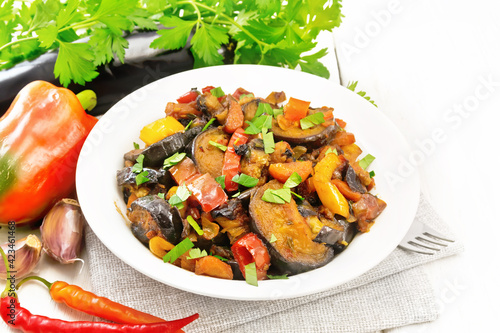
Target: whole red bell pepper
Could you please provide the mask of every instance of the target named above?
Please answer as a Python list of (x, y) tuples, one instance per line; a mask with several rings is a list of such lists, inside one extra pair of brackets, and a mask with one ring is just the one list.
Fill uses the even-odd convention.
[(45, 81), (34, 81), (23, 88), (16, 97), (8, 110), (0, 120), (0, 224), (6, 224), (10, 221), (15, 221), (18, 225), (32, 222), (40, 219), (49, 208), (59, 200), (67, 196), (74, 190), (76, 165), (81, 148), (90, 131), (98, 120), (87, 114), (76, 95), (68, 89), (59, 88)]

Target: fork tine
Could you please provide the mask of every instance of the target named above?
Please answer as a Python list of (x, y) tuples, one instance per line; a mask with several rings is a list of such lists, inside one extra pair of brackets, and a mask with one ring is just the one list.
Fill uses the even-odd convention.
[(408, 251), (426, 255), (434, 255), (434, 252), (425, 252), (417, 249), (416, 247), (412, 246), (411, 247), (406, 244), (402, 245), (403, 244), (399, 244), (399, 248), (400, 247)]
[[(425, 235), (429, 237), (431, 237), (435, 239), (449, 242), (453, 243), (455, 241), (447, 238), (444, 238), (444, 236), (438, 236), (434, 234), (432, 234), (426, 231), (426, 232), (422, 233)], [(434, 231), (432, 231), (435, 233), (438, 233)]]
[(414, 246), (420, 247), (431, 250), (436, 251), (440, 251), (440, 249), (431, 247), (424, 245), (421, 244), (413, 241), (411, 241), (407, 243)]
[(431, 240), (418, 236), (418, 237), (414, 238), (417, 240), (426, 242), (441, 246), (446, 247), (449, 245), (441, 243)]

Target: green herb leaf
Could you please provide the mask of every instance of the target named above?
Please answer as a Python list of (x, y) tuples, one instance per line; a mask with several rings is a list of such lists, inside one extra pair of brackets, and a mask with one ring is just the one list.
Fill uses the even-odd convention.
[(174, 263), (178, 258), (189, 250), (194, 247), (194, 245), (189, 238), (186, 238), (179, 243), (163, 257), (163, 261), (166, 262)]
[(193, 122), (193, 120), (192, 120), (185, 126), (184, 131), (187, 131), (192, 124)]
[(273, 134), (272, 132), (267, 132), (267, 128), (263, 128), (262, 131), (263, 140), (264, 144), (264, 150), (266, 154), (270, 154), (274, 152), (275, 150), (275, 144)]
[(151, 179), (147, 178), (148, 174), (148, 171), (143, 171), (137, 175), (135, 180), (137, 185), (140, 185), (149, 181)]
[(324, 114), (322, 112), (318, 112), (311, 115), (305, 117), (300, 120), (300, 125), (303, 130), (310, 128), (325, 122), (324, 118)]
[(255, 97), (254, 94), (244, 94), (240, 95), (239, 101), (240, 100), (241, 100), (248, 97), (254, 98)]
[(268, 103), (260, 102), (256, 111), (254, 118), (257, 117), (258, 117), (263, 114), (272, 115), (273, 115), (273, 111), (271, 107)]
[(289, 188), (285, 188), (281, 189), (272, 190), (274, 189), (268, 189), (266, 190), (261, 198), (264, 201), (271, 203), (282, 204), (289, 203), (291, 200), (291, 192)]
[(178, 17), (174, 16), (165, 16), (160, 19), (160, 21), (163, 25), (169, 28), (156, 31), (161, 36), (153, 41), (150, 46), (151, 48), (171, 50), (175, 50), (184, 47), (186, 44), (193, 27), (197, 23), (194, 21), (186, 21)]
[(375, 172), (373, 171), (371, 171), (369, 172), (370, 178), (373, 178), (375, 176)]
[(227, 150), (227, 146), (225, 146), (216, 142), (212, 141), (209, 141), (209, 144), (220, 149), (221, 150), (225, 152)]
[(218, 255), (211, 255), (214, 257), (222, 261), (228, 261), (228, 259), (220, 256)]
[(136, 160), (136, 163), (133, 165), (132, 170), (133, 173), (138, 173), (142, 172), (143, 168), (143, 163), (145, 156), (142, 154), (140, 154)]
[(178, 209), (182, 209), (184, 207), (183, 202), (187, 200), (191, 194), (184, 183), (177, 188), (176, 193), (168, 200), (169, 204), (178, 208)]
[(375, 160), (375, 157), (370, 154), (367, 154), (365, 157), (358, 162), (360, 167), (366, 170), (371, 163)]
[(268, 275), (266, 276), (270, 279), (288, 279), (288, 278), (287, 274), (283, 275)]
[(258, 282), (257, 275), (256, 266), (255, 262), (243, 266), (245, 267), (245, 279), (248, 284), (258, 287)]
[(187, 222), (191, 225), (198, 235), (200, 235), (200, 236), (204, 234), (203, 230), (201, 229), (199, 225), (190, 214), (188, 217), (187, 215)]
[(192, 45), (191, 49), (195, 57), (202, 62), (203, 65), (215, 65), (222, 64), (223, 57), (218, 51), (222, 45), (228, 43), (229, 37), (227, 33), (228, 29), (224, 27), (215, 25), (203, 24), (195, 33), (191, 40)]
[(300, 175), (296, 172), (294, 172), (287, 180), (284, 185), (285, 188), (293, 188), (299, 185), (302, 181), (302, 179)]
[(204, 257), (208, 255), (206, 251), (207, 250), (201, 250), (198, 248), (194, 248), (190, 250), (189, 249), (189, 253), (186, 259), (195, 259)]
[(283, 108), (279, 108), (277, 109), (273, 109), (273, 117), (276, 118), (280, 115), (283, 114), (284, 114), (284, 110)]
[(355, 92), (371, 103), (376, 107), (378, 107), (372, 99), (368, 96), (366, 96), (366, 92), (364, 91), (360, 91), (356, 92), (355, 90), (357, 86), (358, 82), (359, 81), (356, 81), (352, 82), (348, 82), (347, 90), (348, 89), (354, 92)]
[(63, 86), (67, 87), (71, 81), (73, 81), (81, 85), (85, 85), (85, 82), (88, 82), (98, 76), (98, 72), (96, 71), (96, 67), (93, 62), (94, 57), (91, 51), (88, 43), (70, 43), (59, 41), (59, 51), (57, 59), (54, 66), (54, 73), (56, 78), (58, 78)]
[(338, 155), (337, 149), (336, 148), (332, 150), (332, 149), (330, 146), (325, 153), (325, 156), (331, 153), (335, 153), (333, 154)]
[(158, 193), (157, 196), (162, 199), (165, 200), (165, 193)]
[(211, 118), (205, 125), (202, 130), (202, 132), (209, 128), (209, 127), (215, 120), (215, 118)]
[(273, 234), (271, 234), (271, 238), (270, 238), (269, 242), (272, 243), (276, 242), (277, 240), (276, 236)]
[(134, 149), (140, 149), (140, 147), (138, 143), (134, 142), (133, 141)]
[(241, 193), (239, 190), (238, 192), (231, 196), (234, 198), (238, 197)]
[(217, 87), (215, 88), (210, 90), (211, 94), (216, 97), (219, 98), (225, 96), (225, 94), (221, 87)]
[(221, 189), (225, 189), (225, 177), (226, 177), (225, 175), (221, 175), (221, 176), (215, 178), (215, 181), (223, 188)]
[(270, 129), (272, 126), (272, 116), (268, 115), (262, 115), (264, 114), (261, 115), (253, 118), (252, 121), (246, 121), (246, 123), (250, 125), (249, 126), (245, 131), (246, 134), (254, 135), (259, 133), (264, 129)]
[(252, 187), (256, 186), (259, 180), (259, 179), (249, 176), (243, 173), (236, 175), (232, 178), (232, 181), (246, 187)]
[(163, 167), (165, 169), (169, 168), (177, 164), (183, 160), (186, 155), (186, 153), (180, 153), (178, 152), (164, 160)]

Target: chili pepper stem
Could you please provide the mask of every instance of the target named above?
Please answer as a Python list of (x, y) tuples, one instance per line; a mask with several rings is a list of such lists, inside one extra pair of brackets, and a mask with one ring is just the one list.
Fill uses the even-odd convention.
[(90, 90), (84, 90), (76, 95), (80, 102), (84, 110), (89, 111), (90, 111), (95, 107), (97, 103), (97, 99), (96, 94), (94, 91)]
[(9, 292), (9, 281), (11, 280), (11, 276), (9, 268), (8, 263), (7, 257), (3, 249), (0, 246), (0, 253), (2, 257), (6, 270), (7, 276), (5, 289), (2, 292), (0, 296), (0, 298), (2, 298), (6, 297)]
[(36, 276), (30, 276), (24, 278), (16, 285), (16, 289), (18, 289), (26, 282), (30, 280), (36, 280), (41, 282), (50, 290), (53, 284), (49, 282), (43, 278)]

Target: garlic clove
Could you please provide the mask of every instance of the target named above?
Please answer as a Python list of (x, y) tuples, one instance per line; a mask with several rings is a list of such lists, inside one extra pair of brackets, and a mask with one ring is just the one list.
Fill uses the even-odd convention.
[[(19, 279), (31, 273), (40, 260), (41, 256), (42, 243), (36, 235), (30, 235), (19, 240), (14, 243), (5, 243), (1, 246), (5, 253), (6, 253), (9, 264), (9, 270), (16, 279)], [(0, 279), (6, 279), (7, 277), (4, 262), (0, 259)]]
[(77, 260), (81, 250), (83, 242), (83, 232), (86, 221), (84, 217), (78, 202), (72, 199), (62, 199), (49, 211), (45, 217), (40, 229), (43, 246), (44, 251), (52, 258), (64, 264), (72, 263)]

